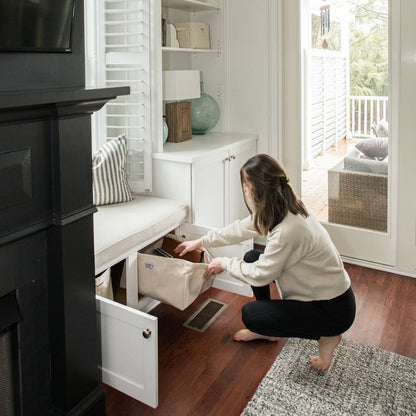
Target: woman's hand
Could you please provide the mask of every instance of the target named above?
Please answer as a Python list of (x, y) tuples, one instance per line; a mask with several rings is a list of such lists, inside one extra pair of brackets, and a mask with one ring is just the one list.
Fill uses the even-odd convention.
[(211, 276), (215, 274), (219, 274), (224, 271), (222, 267), (221, 260), (221, 258), (214, 258), (208, 266), (208, 267), (204, 273), (203, 275), (203, 279), (206, 280)]
[(182, 256), (189, 252), (199, 248), (203, 245), (201, 239), (196, 239), (198, 240), (185, 241), (179, 244), (174, 250), (175, 253), (179, 254), (179, 256)]

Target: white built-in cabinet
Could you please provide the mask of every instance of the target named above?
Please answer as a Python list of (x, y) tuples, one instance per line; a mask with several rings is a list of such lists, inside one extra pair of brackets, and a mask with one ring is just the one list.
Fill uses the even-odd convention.
[[(121, 98), (109, 103), (93, 124), (93, 132), (97, 146), (122, 133), (126, 133), (128, 140), (128, 178), (133, 190), (187, 202), (190, 209), (188, 222), (176, 229), (176, 233), (188, 239), (198, 238), (208, 232), (210, 227), (220, 227), (236, 219), (246, 217), (247, 211), (242, 196), (239, 171), (246, 160), (256, 153), (257, 134), (224, 132), (226, 113), (224, 49), (224, 29), (223, 0), (87, 0), (86, 5), (86, 69), (88, 85), (131, 85), (131, 95), (126, 98)], [(134, 277), (137, 269), (137, 253), (133, 252), (127, 258), (125, 264), (127, 295), (127, 306), (97, 296), (97, 320), (101, 346), (101, 375), (103, 382), (154, 408), (158, 406), (158, 343), (157, 320), (150, 312), (157, 302), (148, 298), (137, 299), (137, 281)], [(220, 121), (212, 131), (182, 143), (163, 143), (163, 130), (162, 71), (171, 69), (200, 69), (205, 91), (217, 100), (220, 108)], [(211, 50), (196, 50), (162, 47), (161, 42), (161, 15), (170, 23), (192, 21), (210, 24)], [(214, 278), (213, 287), (248, 296), (252, 295), (251, 288), (224, 272)], [(237, 245), (213, 249), (210, 253), (215, 256), (241, 257), (254, 243), (250, 240)], [(153, 241), (146, 241), (143, 246)]]
[(243, 218), (249, 214), (243, 199), (240, 180), (240, 169), (247, 159), (255, 154), (257, 135), (245, 133), (226, 133), (210, 132), (202, 136), (194, 136), (192, 140), (181, 143), (169, 143), (165, 144), (164, 152), (154, 154), (153, 167), (153, 183), (155, 195), (186, 202), (190, 208), (189, 213), (189, 222), (198, 225), (213, 227), (222, 227), (237, 219)]
[[(225, 91), (224, 20), (223, 0), (208, 0), (204, 1), (186, 0), (161, 0), (161, 14), (168, 23), (175, 23), (191, 21), (207, 23), (210, 27), (210, 35), (211, 49), (201, 50), (161, 47), (162, 70), (179, 70), (188, 69), (199, 70), (204, 84), (204, 91), (209, 94), (218, 102), (220, 109), (220, 120), (211, 132), (201, 136), (195, 135), (191, 140), (180, 143), (163, 143), (161, 136), (155, 139), (152, 165), (153, 195), (186, 201), (190, 208), (190, 223), (212, 227), (221, 227), (248, 214), (242, 196), (239, 170), (246, 160), (256, 153), (257, 134), (224, 132), (226, 103)], [(163, 113), (162, 93), (160, 89), (156, 98), (159, 102)]]

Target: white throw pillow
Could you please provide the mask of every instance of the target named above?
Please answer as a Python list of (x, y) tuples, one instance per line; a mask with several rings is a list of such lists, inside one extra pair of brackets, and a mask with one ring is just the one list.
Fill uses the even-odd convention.
[(125, 166), (127, 154), (127, 144), (125, 135), (120, 136), (111, 140), (99, 148), (93, 156), (92, 162), (93, 170), (93, 200), (95, 205), (104, 205), (131, 201), (133, 197), (126, 178)]

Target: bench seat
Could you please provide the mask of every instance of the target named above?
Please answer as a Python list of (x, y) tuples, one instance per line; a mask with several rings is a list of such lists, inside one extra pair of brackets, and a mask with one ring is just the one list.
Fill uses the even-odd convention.
[(139, 195), (135, 195), (135, 199), (129, 202), (100, 206), (94, 216), (95, 273), (97, 274), (109, 267), (128, 257), (142, 248), (168, 233), (186, 221), (188, 216), (188, 207), (185, 203), (163, 198)]

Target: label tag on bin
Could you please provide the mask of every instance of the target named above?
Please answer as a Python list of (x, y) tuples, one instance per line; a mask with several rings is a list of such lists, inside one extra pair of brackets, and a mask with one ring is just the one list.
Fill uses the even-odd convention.
[(154, 264), (153, 263), (145, 262), (145, 268), (151, 270), (155, 269), (154, 268)]

